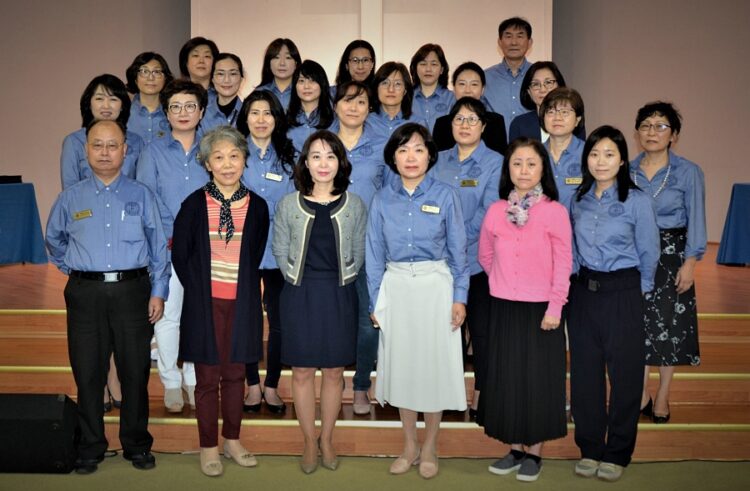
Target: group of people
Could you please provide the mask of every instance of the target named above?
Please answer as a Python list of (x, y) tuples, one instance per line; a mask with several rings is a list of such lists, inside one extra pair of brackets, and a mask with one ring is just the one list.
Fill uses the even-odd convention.
[[(82, 128), (64, 139), (61, 166), (63, 188), (46, 225), (51, 261), (70, 277), (65, 292), (71, 365), (77, 385), (81, 434), (77, 472), (94, 473), (107, 448), (102, 417), (108, 403), (121, 407), (120, 437), (125, 457), (141, 470), (155, 466), (147, 424), (150, 341), (154, 334), (166, 410), (180, 413), (186, 403), (196, 409), (203, 474), (222, 475), (217, 422), (221, 413), (224, 456), (247, 468), (258, 461), (238, 440), (243, 411), (283, 413), (287, 407), (277, 391), (282, 365), (292, 366), (292, 401), (305, 443), (299, 466), (306, 473), (339, 466), (332, 434), (341, 407), (344, 368), (354, 364), (354, 414), (370, 414), (371, 371), (376, 368), (375, 399), (399, 409), (404, 438), (403, 451), (390, 467), (392, 474), (405, 474), (415, 465), (428, 480), (438, 473), (437, 441), (443, 410), (467, 410), (463, 368), (469, 339), (476, 381), (469, 411), (489, 436), (511, 445), (511, 451), (490, 466), (490, 472), (532, 482), (541, 474), (543, 443), (566, 435), (566, 329), (570, 356), (570, 403), (581, 460), (574, 466), (576, 475), (616, 481), (632, 458), (640, 413), (661, 424), (669, 421), (669, 386), (675, 365), (700, 363), (693, 271), (706, 246), (703, 174), (698, 166), (670, 151), (681, 130), (681, 116), (669, 102), (648, 103), (636, 113), (635, 134), (643, 152), (630, 162), (624, 133), (605, 124), (586, 136), (583, 101), (552, 61), (527, 62), (533, 31), (526, 19), (505, 19), (497, 29), (503, 62), (484, 70), (470, 60), (455, 68), (448, 88), (449, 65), (438, 44), (422, 45), (408, 66), (391, 60), (377, 67), (373, 46), (360, 39), (345, 48), (333, 86), (318, 62), (303, 59), (291, 39), (274, 39), (264, 55), (261, 85), (242, 101), (238, 96), (245, 73), (241, 59), (199, 36), (185, 43), (179, 55), (181, 78), (175, 78), (159, 53), (141, 52), (126, 71), (127, 85), (111, 74), (93, 78), (81, 97)], [(654, 400), (647, 391), (648, 366), (659, 366), (660, 384)], [(315, 425), (315, 370), (322, 369), (319, 433)], [(263, 353), (263, 310), (269, 321), (268, 349)], [(420, 444), (415, 425), (423, 412), (426, 432)], [(257, 363), (265, 357), (266, 375), (261, 385)]]

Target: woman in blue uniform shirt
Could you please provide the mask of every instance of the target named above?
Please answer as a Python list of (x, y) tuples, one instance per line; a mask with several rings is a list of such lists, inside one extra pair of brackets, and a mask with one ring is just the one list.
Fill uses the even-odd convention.
[(486, 211), (492, 203), (498, 200), (500, 178), (504, 157), (488, 148), (481, 138), (486, 128), (486, 110), (482, 101), (469, 97), (464, 97), (457, 102), (450, 111), (455, 145), (452, 149), (440, 152), (437, 163), (431, 172), (432, 176), (456, 189), (461, 202), (467, 241), (467, 258), (471, 275), (467, 311), (467, 325), (470, 333), (474, 360), (474, 393), (470, 412), (471, 416), (475, 416), (486, 369), (486, 337), (488, 333), (490, 295), (487, 276), (478, 262), (478, 243), (480, 230)]
[(266, 374), (263, 390), (261, 386), (257, 363), (247, 364), (246, 369), (248, 393), (243, 406), (246, 412), (259, 412), (263, 399), (271, 413), (279, 414), (285, 412), (286, 406), (277, 393), (278, 382), (281, 374), (280, 347), (281, 341), (279, 313), (279, 299), (284, 280), (271, 251), (276, 203), (285, 195), (294, 191), (292, 176), (295, 158), (292, 143), (288, 139), (284, 112), (278, 100), (271, 92), (255, 90), (245, 99), (238, 119), (238, 129), (247, 139), (248, 149), (247, 166), (243, 174), (243, 182), (254, 192), (266, 200), (269, 209), (270, 227), (269, 236), (260, 266), (263, 285), (263, 303), (269, 323), (269, 334), (266, 359)]
[(289, 106), (292, 90), (293, 90), (292, 79), (294, 73), (296, 69), (302, 62), (298, 48), (291, 39), (283, 38), (277, 38), (269, 44), (264, 55), (260, 84), (255, 90), (267, 90), (273, 93), (279, 100), (285, 112)]
[(293, 88), (287, 114), (287, 122), (289, 127), (288, 136), (293, 143), (296, 151), (300, 152), (305, 141), (316, 129), (327, 129), (334, 120), (334, 112), (331, 104), (330, 89), (326, 73), (322, 66), (313, 60), (306, 60), (295, 69), (292, 84)]
[(166, 114), (161, 105), (160, 95), (165, 86), (173, 80), (173, 76), (166, 61), (160, 54), (152, 52), (143, 52), (136, 57), (126, 71), (127, 90), (134, 95), (130, 109), (127, 129), (139, 135), (147, 145), (155, 138), (161, 138), (171, 130)]
[[(669, 419), (669, 389), (676, 365), (698, 365), (700, 361), (697, 326), (697, 314), (694, 281), (694, 267), (703, 256), (706, 247), (705, 186), (703, 173), (699, 166), (673, 153), (670, 146), (676, 142), (681, 129), (681, 116), (671, 103), (659, 101), (647, 104), (638, 111), (635, 124), (639, 143), (644, 151), (631, 162), (630, 168), (633, 181), (654, 199), (660, 235), (661, 254), (656, 272), (654, 291), (646, 296), (646, 364), (641, 411), (656, 423), (666, 423)], [(649, 366), (659, 366), (660, 381), (655, 400), (651, 400), (647, 387)]]
[[(571, 408), (575, 423), (575, 440), (582, 457), (575, 467), (575, 474), (584, 477), (596, 476), (604, 481), (617, 481), (630, 461), (635, 447), (643, 380), (644, 338), (643, 320), (644, 310), (643, 294), (653, 290), (655, 271), (659, 256), (659, 235), (651, 197), (635, 186), (629, 176), (627, 145), (621, 132), (610, 126), (602, 126), (591, 133), (585, 144), (582, 157), (583, 181), (572, 202), (571, 213), (574, 236), (574, 269), (578, 273), (570, 289), (568, 325), (571, 375)], [(606, 374), (609, 378), (610, 394), (606, 395)]]
[[(461, 204), (455, 190), (427, 174), (437, 159), (437, 151), (427, 128), (415, 123), (407, 123), (396, 130), (386, 145), (384, 155), (387, 165), (401, 177), (393, 180), (377, 193), (370, 208), (366, 248), (366, 267), (373, 320), (381, 329), (378, 358), (376, 393), (378, 402), (398, 407), (404, 434), (404, 450), (390, 467), (391, 474), (402, 474), (418, 463), (420, 475), (428, 480), (438, 473), (437, 440), (443, 410), (466, 410), (466, 398), (459, 326), (464, 322), (469, 278)], [(416, 427), (418, 412), (424, 412), (426, 432), (421, 448), (418, 442)]]
[(368, 87), (371, 86), (374, 75), (376, 64), (376, 57), (374, 48), (369, 42), (359, 39), (351, 42), (347, 45), (343, 52), (338, 66), (335, 83), (331, 88), (331, 98), (335, 97), (336, 87), (344, 83), (352, 80), (365, 83)]
[(448, 82), (449, 66), (442, 48), (436, 44), (425, 44), (417, 50), (411, 60), (410, 69), (414, 87), (413, 113), (417, 117), (426, 121), (429, 129), (433, 130), (436, 120), (450, 111), (456, 99), (453, 93), (448, 88)]
[(205, 89), (208, 90), (210, 86), (212, 70), (214, 60), (218, 58), (219, 50), (216, 44), (211, 40), (199, 36), (190, 39), (183, 45), (179, 53), (179, 66), (182, 77), (200, 85)]
[(241, 59), (233, 53), (220, 53), (214, 60), (211, 79), (211, 88), (208, 93), (208, 103), (203, 117), (201, 121), (199, 131), (203, 134), (216, 127), (226, 125), (236, 127), (239, 113), (242, 106), (242, 101), (238, 94), (244, 79), (244, 71)]
[(412, 105), (414, 92), (411, 78), (405, 65), (397, 62), (387, 62), (378, 69), (373, 80), (372, 89), (377, 95), (377, 100), (373, 105), (373, 111), (368, 120), (376, 131), (385, 139), (389, 138), (396, 128), (408, 122), (414, 122), (419, 123), (426, 127), (427, 123), (421, 118), (414, 115), (412, 111)]

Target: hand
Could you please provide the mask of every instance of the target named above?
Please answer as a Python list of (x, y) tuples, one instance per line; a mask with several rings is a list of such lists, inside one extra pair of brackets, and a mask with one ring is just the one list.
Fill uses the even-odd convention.
[(148, 308), (149, 322), (152, 324), (156, 323), (162, 316), (164, 311), (164, 299), (160, 298), (161, 297), (152, 296), (149, 301)]
[(559, 327), (560, 323), (560, 318), (554, 317), (549, 315), (545, 315), (541, 323), (541, 330), (553, 330)]
[(695, 261), (693, 258), (689, 258), (680, 268), (676, 274), (675, 283), (677, 293), (680, 294), (684, 293), (692, 287), (694, 283), (694, 275)]
[(380, 327), (379, 323), (375, 316), (371, 312), (370, 317), (370, 319), (372, 323), (374, 328), (379, 329)]
[(465, 319), (466, 315), (466, 309), (464, 304), (460, 303), (453, 303), (451, 311), (451, 320), (452, 330), (454, 331), (460, 327), (463, 323)]

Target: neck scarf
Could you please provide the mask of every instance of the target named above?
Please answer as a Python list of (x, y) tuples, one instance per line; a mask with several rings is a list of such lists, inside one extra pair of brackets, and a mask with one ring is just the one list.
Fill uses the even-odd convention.
[(514, 188), (508, 196), (508, 201), (509, 205), (506, 211), (506, 216), (509, 221), (519, 227), (522, 227), (528, 220), (529, 215), (528, 211), (531, 207), (542, 199), (543, 193), (541, 184), (537, 184), (532, 190), (528, 191), (524, 197), (521, 197)]
[(208, 195), (221, 203), (218, 232), (220, 239), (222, 229), (226, 230), (225, 238), (227, 245), (234, 234), (235, 229), (231, 211), (231, 203), (242, 199), (249, 194), (249, 190), (240, 181), (240, 187), (229, 199), (225, 199), (223, 195), (217, 187), (215, 183), (211, 180), (203, 188)]

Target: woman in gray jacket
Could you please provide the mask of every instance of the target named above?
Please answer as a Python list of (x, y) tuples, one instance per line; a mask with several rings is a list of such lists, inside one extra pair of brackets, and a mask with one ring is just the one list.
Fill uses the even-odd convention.
[[(357, 295), (354, 282), (364, 261), (366, 209), (360, 198), (346, 191), (351, 171), (345, 148), (336, 135), (324, 129), (312, 134), (304, 144), (294, 175), (297, 192), (287, 195), (278, 203), (275, 216), (272, 251), (281, 272), (286, 280), (280, 297), (281, 343), (281, 362), (293, 367), (292, 391), (295, 409), (305, 442), (301, 465), (302, 470), (308, 474), (316, 470), (320, 451), (323, 466), (334, 471), (339, 464), (332, 443), (332, 433), (341, 405), (344, 367), (355, 362), (357, 323)], [(315, 437), (315, 370), (321, 367), (323, 375), (321, 391), (321, 430), (319, 438)]]

